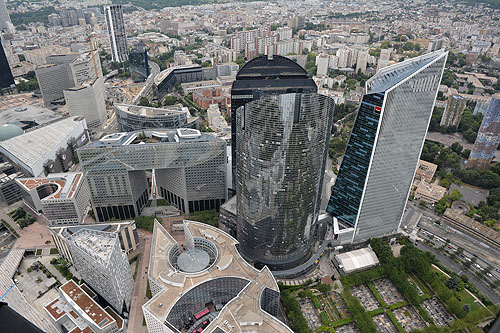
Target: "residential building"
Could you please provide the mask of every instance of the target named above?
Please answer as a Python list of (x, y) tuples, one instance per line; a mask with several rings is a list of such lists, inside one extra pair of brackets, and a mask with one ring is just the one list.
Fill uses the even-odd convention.
[(101, 128), (104, 124), (107, 118), (105, 99), (105, 91), (104, 82), (102, 77), (98, 77), (90, 81), (85, 82), (81, 85), (63, 91), (64, 96), (69, 113), (72, 116), (80, 116), (85, 119), (89, 129)]
[(435, 40), (431, 40), (428, 45), (428, 52), (433, 52), (439, 50), (443, 48), (443, 39), (433, 39)]
[(88, 208), (90, 197), (88, 186), (84, 178), (82, 173), (51, 173), (47, 177), (29, 178), (17, 178), (16, 181), (23, 192), (22, 195), (24, 202), (36, 212), (43, 213), (51, 226), (60, 225), (66, 225), (82, 223)]
[(319, 214), (323, 178), (332, 123), (334, 103), (329, 97), (317, 94), (290, 93), (286, 94), (265, 96), (237, 109), (233, 115), (236, 119), (237, 181), (236, 185), (238, 229), (237, 235), (242, 255), (250, 260), (267, 266), (272, 270), (285, 270), (300, 265), (312, 255), (312, 240)]
[(287, 24), (290, 28), (295, 29), (299, 29), (304, 27), (305, 23), (305, 17), (303, 16), (295, 15), (290, 19), (288, 20)]
[(411, 188), (412, 181), (417, 167), (447, 56), (447, 52), (441, 50), (407, 60), (382, 69), (366, 83), (366, 91), (356, 118), (336, 182), (332, 189), (332, 194), (326, 211), (351, 230), (340, 236), (340, 242), (358, 242), (395, 233), (398, 229)]
[(377, 72), (381, 69), (388, 66), (389, 65), (390, 57), (391, 54), (393, 50), (392, 48), (389, 48), (385, 49), (381, 49), (380, 56), (377, 63)]
[(207, 110), (207, 116), (210, 128), (219, 133), (222, 132), (230, 133), (231, 130), (227, 122), (220, 112), (218, 104), (210, 104)]
[(112, 222), (104, 224), (96, 224), (72, 226), (59, 226), (49, 227), (54, 243), (60, 254), (70, 263), (74, 265), (74, 261), (71, 255), (68, 243), (68, 237), (82, 229), (88, 229), (118, 234), (118, 238), (120, 242), (121, 249), (128, 254), (136, 250), (139, 244), (139, 238), (134, 220), (124, 221)]
[(361, 72), (362, 74), (366, 74), (366, 71), (368, 60), (369, 55), (368, 52), (364, 51), (359, 51), (358, 54), (356, 64), (356, 73)]
[(85, 284), (81, 285), (76, 284), (73, 280), (70, 280), (58, 288), (59, 296), (43, 307), (52, 321), (57, 327), (61, 327), (66, 332), (93, 332), (112, 333), (123, 332), (125, 320), (109, 306), (103, 308), (96, 302), (92, 296), (96, 297), (89, 288)]
[(489, 101), (477, 101), (476, 105), (473, 112), (473, 115), (475, 115), (479, 113), (483, 115), (484, 116), (489, 106)]
[(325, 76), (328, 74), (329, 62), (329, 55), (327, 54), (318, 54), (320, 55), (316, 56), (316, 64), (317, 68), (316, 75), (321, 76)]
[(47, 64), (47, 57), (53, 55), (66, 54), (70, 54), (70, 48), (57, 45), (51, 45), (43, 47), (37, 49), (24, 51), (26, 61), (34, 65), (39, 66)]
[(228, 108), (231, 103), (230, 93), (226, 89), (222, 89), (222, 87), (212, 87), (214, 88), (196, 89), (193, 93), (193, 102), (199, 106), (204, 109), (208, 109), (211, 105), (215, 104), (219, 107), (224, 109)]
[(487, 111), (483, 119), (472, 150), (465, 167), (470, 168), (487, 169), (494, 157), (499, 142), (500, 130), (500, 94), (496, 94), (492, 98)]
[(131, 269), (128, 260), (127, 255), (122, 251), (118, 237), (118, 234), (99, 231), (84, 228), (80, 230), (68, 237), (68, 241), (70, 252), (74, 262), (74, 266), (86, 283), (112, 306), (118, 313), (129, 312), (134, 284)]
[[(0, 90), (4, 89), (5, 88), (14, 88), (15, 86), (14, 79), (12, 73), (5, 51), (3, 47), (3, 43), (4, 42), (0, 41)], [(6, 4), (1, 0), (0, 1), (0, 14), (1, 12), (1, 4)], [(0, 20), (2, 19), (0, 15)]]
[[(295, 62), (285, 57), (279, 56), (260, 56), (246, 63), (239, 71), (232, 85), (231, 94), (231, 112), (233, 115), (231, 119), (232, 155), (233, 180), (232, 189), (236, 191), (237, 165), (236, 132), (236, 116), (234, 116), (236, 110), (247, 103), (267, 95), (274, 95), (286, 93), (302, 92), (303, 94), (317, 92), (317, 87), (313, 80), (309, 78), (307, 72)], [(265, 85), (265, 89), (261, 88)]]
[(36, 177), (53, 173), (66, 172), (73, 164), (76, 149), (86, 144), (89, 140), (85, 120), (79, 117), (65, 117), (36, 128), (25, 133), (4, 141), (0, 141), (0, 154), (4, 159), (8, 161), (27, 176)]
[(174, 224), (177, 230), (184, 230), (183, 236), (177, 233), (175, 240), (159, 222), (155, 221), (153, 232), (149, 262), (148, 279), (153, 297), (146, 302), (142, 307), (147, 328), (150, 333), (201, 332), (263, 332), (292, 333), (291, 329), (278, 319), (280, 290), (271, 272), (266, 266), (260, 270), (253, 267), (241, 257), (236, 246), (237, 240), (218, 228), (202, 223), (184, 220), (182, 224)]
[(79, 149), (78, 154), (82, 170), (89, 183), (92, 203), (97, 221), (106, 221), (112, 218), (129, 219), (139, 216), (149, 197), (149, 189), (146, 171), (155, 169), (155, 178), (159, 195), (185, 213), (214, 209), (218, 209), (227, 199), (226, 176), (226, 142), (211, 135), (194, 129), (179, 129), (175, 130), (145, 130), (133, 132), (110, 134)]
[(457, 128), (461, 120), (463, 112), (466, 106), (466, 100), (464, 97), (457, 95), (452, 95), (448, 97), (448, 101), (447, 106), (444, 111), (440, 122), (440, 126), (444, 126), (446, 127), (453, 126)]
[(104, 10), (105, 14), (111, 50), (112, 60), (116, 62), (122, 62), (128, 59), (128, 50), (126, 36), (125, 25), (123, 17), (122, 5), (112, 5), (110, 6), (105, 6)]
[(116, 103), (114, 106), (114, 110), (120, 130), (126, 132), (147, 129), (166, 129), (189, 128), (198, 129), (199, 125), (199, 117), (192, 117), (188, 108), (183, 106), (180, 104), (158, 108)]

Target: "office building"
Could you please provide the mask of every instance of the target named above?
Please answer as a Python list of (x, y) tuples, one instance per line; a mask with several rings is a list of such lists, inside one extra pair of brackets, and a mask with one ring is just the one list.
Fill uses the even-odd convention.
[[(260, 56), (246, 63), (239, 71), (232, 85), (231, 94), (231, 113), (235, 113), (236, 110), (247, 103), (267, 95), (274, 95), (286, 93), (313, 93), (317, 92), (317, 87), (313, 80), (309, 78), (307, 72), (295, 62), (285, 57), (279, 56), (267, 57), (269, 56)], [(236, 132), (236, 117), (232, 115), (231, 122), (231, 136), (233, 175), (233, 179), (232, 190), (236, 191), (236, 169), (237, 165)]]
[(56, 326), (63, 328), (64, 332), (93, 332), (112, 333), (123, 332), (124, 320), (109, 306), (103, 308), (96, 302), (92, 296), (96, 297), (85, 284), (81, 285), (76, 284), (73, 280), (70, 280), (58, 288), (59, 296), (44, 306), (44, 308), (49, 317)]
[(21, 200), (21, 190), (16, 182), (16, 178), (22, 177), (23, 173), (17, 170), (12, 164), (7, 161), (3, 161), (2, 157), (0, 155), (0, 203), (5, 203), (6, 205), (10, 205), (20, 200)]
[(440, 123), (440, 126), (450, 127), (448, 126), (458, 127), (460, 123), (464, 109), (465, 111), (466, 104), (466, 100), (463, 96), (456, 95), (449, 96), (447, 106), (443, 113)]
[[(46, 57), (47, 64), (39, 67), (35, 71), (45, 105), (47, 106), (53, 103), (62, 103), (65, 96), (64, 90), (75, 87), (79, 87), (86, 82), (93, 81), (97, 78), (102, 78), (102, 70), (99, 57), (94, 50), (94, 54), (87, 52), (82, 54), (74, 53), (51, 55)], [(102, 95), (104, 98), (104, 87), (97, 89), (102, 91)]]
[(76, 149), (86, 144), (89, 140), (85, 120), (79, 117), (65, 117), (7, 140), (0, 142), (0, 154), (4, 159), (8, 161), (27, 176), (36, 177), (53, 173), (67, 172), (74, 163), (75, 154)]
[(104, 224), (89, 224), (74, 226), (59, 226), (49, 227), (54, 243), (60, 254), (70, 263), (74, 265), (74, 261), (69, 248), (68, 241), (68, 237), (82, 229), (88, 229), (118, 234), (121, 248), (125, 253), (129, 254), (137, 249), (139, 242), (139, 238), (134, 220), (129, 221), (124, 221), (112, 222)]
[(134, 282), (127, 256), (121, 249), (120, 243), (117, 234), (88, 229), (84, 228), (71, 235), (68, 239), (69, 249), (74, 262), (74, 266), (86, 283), (112, 306), (117, 312), (121, 313), (130, 311), (130, 306)]
[(88, 186), (81, 173), (51, 173), (47, 177), (29, 178), (18, 178), (16, 181), (23, 192), (22, 196), (25, 203), (36, 212), (43, 213), (51, 226), (60, 225), (68, 225), (81, 223), (86, 215), (90, 197)]
[(61, 117), (62, 116), (49, 109), (36, 106), (27, 105), (25, 106), (14, 107), (0, 111), (0, 142), (21, 134), (25, 131), (31, 130), (35, 127), (52, 122)]
[(129, 54), (129, 61), (131, 73), (133, 78), (137, 81), (145, 81), (150, 74), (150, 70), (149, 67), (147, 50), (144, 45), (142, 41), (134, 46), (131, 50)]
[(492, 98), (487, 111), (481, 125), (472, 150), (465, 167), (470, 168), (487, 169), (494, 157), (499, 142), (500, 128), (500, 95), (496, 94)]
[(268, 332), (285, 333), (292, 332), (278, 317), (280, 292), (277, 283), (269, 269), (265, 267), (261, 270), (255, 269), (241, 257), (236, 247), (237, 241), (226, 233), (215, 227), (197, 222), (184, 220), (182, 224), (174, 224), (175, 230), (185, 230), (182, 236), (178, 232), (175, 239), (156, 220), (154, 225), (149, 262), (148, 279), (153, 297), (142, 306), (148, 332), (153, 333), (198, 332), (212, 333), (229, 332)]
[(92, 204), (94, 208), (96, 218), (101, 222), (112, 218), (129, 219), (139, 215), (149, 199), (149, 189), (146, 171), (155, 169), (155, 178), (158, 189), (158, 194), (180, 210), (187, 214), (198, 211), (217, 209), (227, 200), (226, 173), (226, 142), (211, 135), (194, 129), (179, 129), (175, 130), (145, 130), (134, 132), (110, 134), (77, 150), (80, 164), (89, 184)]
[(178, 84), (190, 82), (203, 81), (204, 77), (203, 71), (201, 66), (196, 64), (188, 65), (181, 65), (168, 68), (160, 73), (155, 77), (154, 82), (157, 88), (157, 96), (158, 100), (163, 100), (164, 97), (175, 88), (175, 85)]
[(335, 185), (326, 211), (334, 216), (337, 220), (351, 230), (340, 238), (344, 242), (358, 242), (372, 238), (395, 233), (399, 226), (410, 191), (413, 178), (424, 142), (448, 52), (436, 51), (382, 69), (366, 83), (366, 91), (357, 115)]
[(116, 62), (122, 62), (128, 59), (128, 50), (122, 9), (122, 5), (111, 5), (104, 8), (111, 50), (112, 60)]
[(236, 119), (237, 179), (237, 205), (238, 227), (237, 235), (242, 255), (253, 262), (268, 265), (271, 270), (285, 270), (305, 262), (310, 256), (313, 235), (319, 214), (322, 185), (333, 116), (334, 102), (328, 97), (323, 95), (290, 93), (263, 97), (237, 109), (234, 115)]
[(4, 32), (11, 33), (15, 32), (15, 30), (14, 26), (11, 21), (6, 4), (6, 0), (0, 0), (0, 32)]
[[(1, 89), (10, 88), (14, 88), (15, 86), (14, 79), (12, 73), (5, 51), (3, 47), (3, 43), (0, 39), (0, 91)], [(3, 0), (0, 0), (0, 12), (1, 10), (1, 5), (3, 2)], [(1, 15), (0, 18), (1, 20)]]
[(106, 114), (105, 93), (104, 81), (102, 77), (98, 77), (91, 81), (88, 81), (79, 86), (73, 87), (63, 91), (67, 107), (70, 115), (73, 116), (80, 116), (85, 119), (89, 129), (101, 128), (104, 124), (107, 118)]
[(120, 130), (125, 132), (149, 129), (166, 129), (189, 128), (198, 129), (199, 125), (199, 117), (192, 117), (188, 108), (179, 104), (160, 108), (149, 107), (125, 104), (120, 104), (114, 103), (114, 110)]

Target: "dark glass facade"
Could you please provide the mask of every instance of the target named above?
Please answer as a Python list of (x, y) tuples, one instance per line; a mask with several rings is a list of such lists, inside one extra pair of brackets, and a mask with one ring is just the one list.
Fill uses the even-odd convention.
[(232, 116), (231, 120), (232, 136), (232, 148), (233, 190), (236, 190), (237, 167), (236, 140), (236, 118), (235, 113), (237, 109), (247, 103), (267, 95), (274, 95), (288, 93), (313, 93), (317, 92), (317, 86), (302, 67), (293, 61), (285, 57), (279, 56), (273, 56), (271, 59), (264, 55), (253, 59), (240, 69), (232, 86), (231, 95), (231, 108)]
[(242, 255), (255, 263), (268, 265), (272, 270), (281, 270), (294, 267), (306, 261), (310, 256), (312, 251), (311, 246), (316, 223), (319, 213), (322, 184), (333, 115), (333, 101), (328, 97), (316, 94), (293, 94), (271, 95), (248, 103), (236, 111), (236, 146), (238, 162), (237, 187), (237, 235)]
[(14, 79), (2, 44), (0, 41), (0, 89), (11, 87), (14, 83)]
[(327, 208), (327, 212), (335, 216), (341, 221), (352, 227), (355, 223), (368, 171), (370, 161), (375, 141), (376, 134), (380, 116), (380, 111), (383, 103), (384, 93), (377, 93), (375, 94), (369, 94), (364, 96), (355, 122), (349, 140), (344, 157), (344, 161), (341, 166), (337, 180), (332, 190), (332, 194)]
[(130, 70), (131, 68), (132, 75), (138, 79), (144, 80), (148, 77), (150, 73), (148, 59), (147, 50), (144, 46), (142, 42), (139, 43), (130, 51), (129, 56)]

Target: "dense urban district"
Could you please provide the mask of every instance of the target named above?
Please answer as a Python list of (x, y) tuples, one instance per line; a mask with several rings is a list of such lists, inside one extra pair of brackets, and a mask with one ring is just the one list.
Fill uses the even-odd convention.
[(0, 332), (90, 333), (109, 332), (181, 333), (286, 332), (402, 333), (407, 332), (500, 333), (500, 2), (496, 0), (341, 0), (214, 1), (208, 0), (111, 0), (53, 1), (0, 0)]

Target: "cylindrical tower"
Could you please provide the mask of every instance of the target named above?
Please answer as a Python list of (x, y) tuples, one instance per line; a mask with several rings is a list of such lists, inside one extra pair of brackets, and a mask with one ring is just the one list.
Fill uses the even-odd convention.
[(334, 103), (330, 98), (316, 93), (310, 94), (290, 93), (269, 96), (250, 102), (236, 111), (236, 150), (238, 155), (237, 180), (238, 239), (243, 256), (257, 263), (266, 264), (273, 270), (282, 270), (297, 266), (310, 258), (313, 232), (319, 214), (322, 184), (333, 115)]

